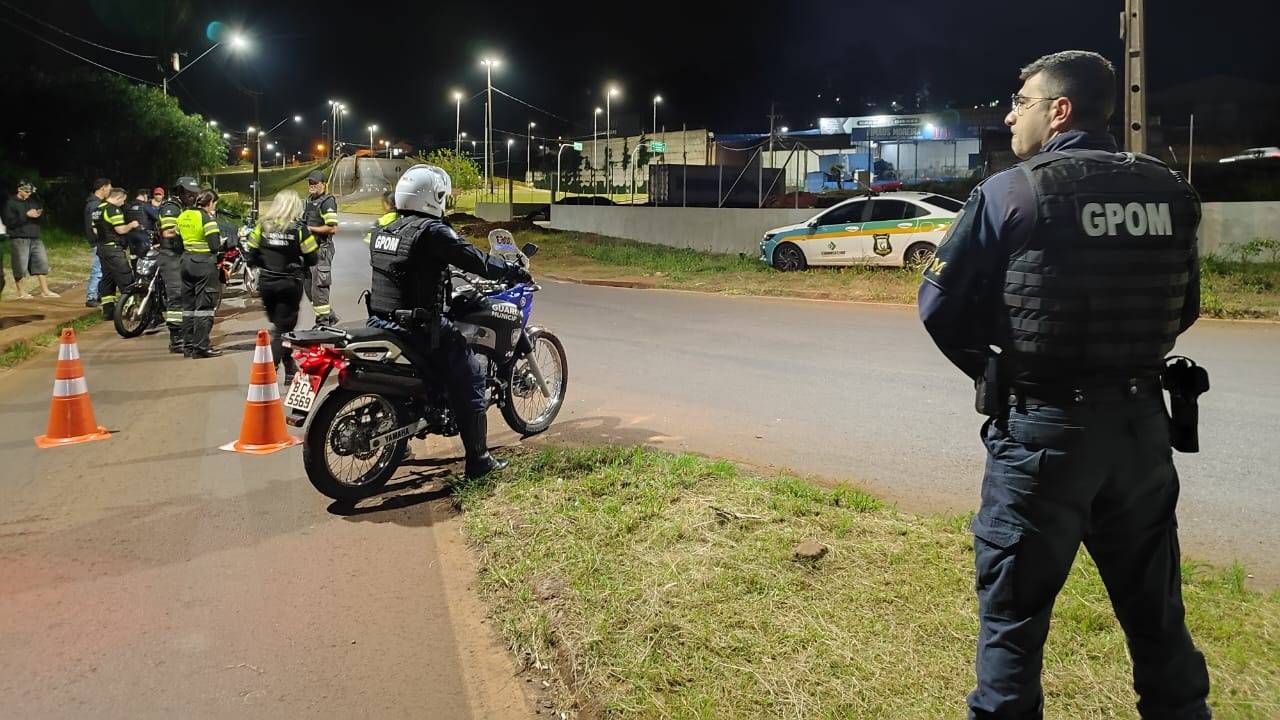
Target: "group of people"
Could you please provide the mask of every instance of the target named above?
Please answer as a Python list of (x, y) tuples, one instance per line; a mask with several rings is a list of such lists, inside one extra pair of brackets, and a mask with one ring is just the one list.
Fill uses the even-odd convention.
[[(84, 211), (86, 241), (94, 248), (94, 263), (86, 295), (86, 306), (101, 306), (104, 318), (113, 318), (120, 291), (134, 284), (133, 262), (155, 247), (166, 296), (165, 323), (169, 332), (169, 351), (190, 358), (218, 357), (222, 351), (210, 344), (210, 335), (225, 280), (218, 257), (236, 242), (236, 237), (226, 237), (218, 222), (218, 191), (201, 188), (193, 177), (180, 177), (168, 194), (163, 187), (138, 191), (130, 204), (127, 192), (103, 177), (95, 181)], [(338, 224), (336, 199), (327, 193), (324, 175), (317, 170), (308, 176), (309, 198), (305, 203), (295, 191), (280, 192), (258, 225), (252, 229), (245, 252), (251, 263), (262, 260), (261, 248), (291, 227), (301, 232), (298, 243), (314, 245), (307, 263), (286, 267), (263, 267), (264, 284), (260, 287), (275, 329), (277, 358), (281, 357), (278, 336), (295, 328), (302, 295), (311, 300), (318, 325), (338, 322), (330, 302), (334, 235)]]

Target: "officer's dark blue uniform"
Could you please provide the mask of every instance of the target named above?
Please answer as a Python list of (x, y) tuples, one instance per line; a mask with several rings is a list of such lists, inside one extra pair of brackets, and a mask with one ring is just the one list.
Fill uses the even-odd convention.
[(492, 280), (528, 276), (523, 269), (479, 250), (461, 238), (445, 220), (402, 209), (400, 218), (375, 231), (370, 244), (372, 275), (369, 304), (369, 325), (402, 332), (408, 330), (395, 324), (396, 310), (426, 309), (430, 317), (428, 324), (411, 332), (426, 356), (431, 373), (443, 382), (467, 455), (467, 474), (472, 475), (491, 462), (485, 442), (487, 430), (484, 378), (476, 358), (460, 331), (445, 316), (450, 280), (450, 265)]
[(968, 699), (971, 718), (1039, 718), (1044, 711), (1040, 675), (1051, 610), (1082, 541), (1096, 562), (1128, 640), (1140, 713), (1147, 718), (1207, 718), (1208, 671), (1184, 624), (1175, 511), (1179, 485), (1171, 455), (1168, 422), (1157, 375), (1175, 336), (1192, 325), (1199, 311), (1198, 261), (1194, 242), (1200, 207), (1193, 191), (1157, 161), (1118, 153), (1110, 136), (1074, 131), (1055, 136), (1032, 158), (976, 187), (925, 273), (919, 296), (920, 317), (938, 346), (955, 365), (975, 380), (982, 376), (993, 346), (1000, 348), (1000, 411), (983, 425), (982, 438), (989, 455), (983, 482), (981, 508), (973, 522), (980, 621), (977, 655), (977, 687)]

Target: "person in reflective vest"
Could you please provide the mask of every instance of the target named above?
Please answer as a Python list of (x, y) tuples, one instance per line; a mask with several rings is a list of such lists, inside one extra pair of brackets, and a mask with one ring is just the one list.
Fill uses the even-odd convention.
[(334, 325), (339, 319), (331, 305), (332, 264), (335, 253), (334, 238), (338, 228), (337, 203), (335, 198), (326, 192), (325, 175), (320, 171), (314, 171), (308, 177), (309, 197), (306, 204), (304, 219), (309, 231), (316, 239), (318, 246), (317, 264), (309, 270), (309, 282), (305, 285), (306, 296), (312, 304), (316, 325)]
[(259, 290), (271, 327), (273, 356), (277, 364), (283, 362), (286, 371), (285, 382), (289, 384), (298, 367), (292, 356), (284, 352), (281, 336), (296, 328), (307, 268), (315, 265), (318, 258), (318, 244), (300, 218), (304, 204), (297, 192), (286, 190), (278, 193), (246, 240), (246, 262), (260, 269)]
[(210, 335), (221, 293), (221, 273), (217, 264), (217, 254), (222, 250), (223, 240), (215, 217), (218, 195), (215, 190), (203, 190), (194, 200), (195, 207), (185, 209), (177, 218), (177, 230), (182, 242), (181, 272), (183, 295), (183, 316), (184, 356), (188, 358), (204, 358), (221, 356), (222, 350), (210, 346)]
[(169, 352), (179, 354), (184, 353), (184, 303), (181, 259), (183, 252), (183, 240), (178, 231), (178, 217), (186, 210), (194, 207), (195, 199), (200, 189), (194, 178), (185, 175), (175, 181), (172, 194), (161, 203), (158, 210), (159, 235), (158, 240), (160, 253), (158, 270), (164, 283), (166, 304), (165, 322), (169, 332)]
[(104, 319), (113, 319), (118, 292), (134, 283), (133, 271), (125, 250), (130, 233), (138, 228), (138, 221), (126, 221), (122, 209), (127, 198), (126, 190), (113, 187), (99, 207), (95, 224), (97, 229), (95, 252), (100, 262), (102, 277), (99, 286), (99, 295)]

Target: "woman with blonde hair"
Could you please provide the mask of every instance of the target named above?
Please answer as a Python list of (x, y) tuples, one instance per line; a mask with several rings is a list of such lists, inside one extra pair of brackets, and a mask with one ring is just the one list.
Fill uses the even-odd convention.
[(291, 355), (284, 355), (281, 336), (296, 327), (303, 291), (306, 268), (316, 264), (318, 244), (301, 218), (304, 207), (303, 201), (296, 191), (286, 190), (278, 193), (248, 237), (246, 244), (246, 262), (260, 269), (259, 290), (271, 327), (273, 357), (277, 363), (283, 362), (285, 369), (285, 383), (290, 383), (298, 368)]

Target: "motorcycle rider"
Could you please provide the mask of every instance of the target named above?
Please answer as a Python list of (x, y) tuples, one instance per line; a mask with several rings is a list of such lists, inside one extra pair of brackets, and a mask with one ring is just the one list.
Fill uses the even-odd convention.
[(292, 356), (284, 352), (281, 335), (296, 329), (306, 270), (318, 261), (318, 244), (300, 218), (305, 203), (295, 191), (285, 190), (278, 193), (246, 240), (246, 263), (260, 269), (259, 290), (271, 327), (273, 357), (276, 363), (283, 362), (286, 371), (285, 384), (290, 383), (298, 367)]
[(159, 208), (159, 257), (158, 270), (165, 287), (166, 312), (165, 321), (169, 331), (169, 352), (179, 354), (184, 353), (183, 316), (183, 287), (181, 269), (181, 257), (183, 253), (183, 241), (178, 232), (178, 218), (184, 210), (194, 206), (195, 198), (200, 189), (194, 178), (185, 175), (175, 181), (172, 194), (163, 201)]
[(215, 217), (218, 194), (212, 190), (203, 190), (195, 199), (195, 207), (184, 209), (177, 219), (177, 228), (184, 250), (181, 260), (184, 356), (188, 358), (208, 358), (223, 355), (221, 350), (210, 346), (209, 338), (221, 292), (222, 282), (221, 273), (215, 256), (222, 250), (223, 240)]
[[(417, 341), (427, 356), (430, 371), (444, 383), (466, 455), (465, 475), (469, 478), (477, 478), (507, 466), (488, 453), (485, 383), (476, 358), (460, 331), (445, 315), (450, 283), (450, 264), (489, 279), (522, 282), (532, 280), (524, 268), (488, 254), (465, 242), (443, 218), (446, 201), (452, 193), (451, 178), (442, 168), (421, 163), (408, 169), (395, 186), (395, 205), (401, 217), (375, 232), (371, 244), (372, 283), (368, 303), (371, 326), (403, 331)], [(425, 310), (429, 318), (415, 329), (403, 328), (394, 322), (396, 310)]]
[(126, 221), (122, 209), (128, 195), (123, 188), (112, 188), (99, 206), (99, 213), (95, 222), (96, 234), (96, 254), (100, 261), (102, 276), (99, 286), (99, 296), (104, 320), (113, 320), (118, 291), (132, 286), (134, 280), (132, 269), (124, 250), (130, 233), (138, 227), (138, 221)]

